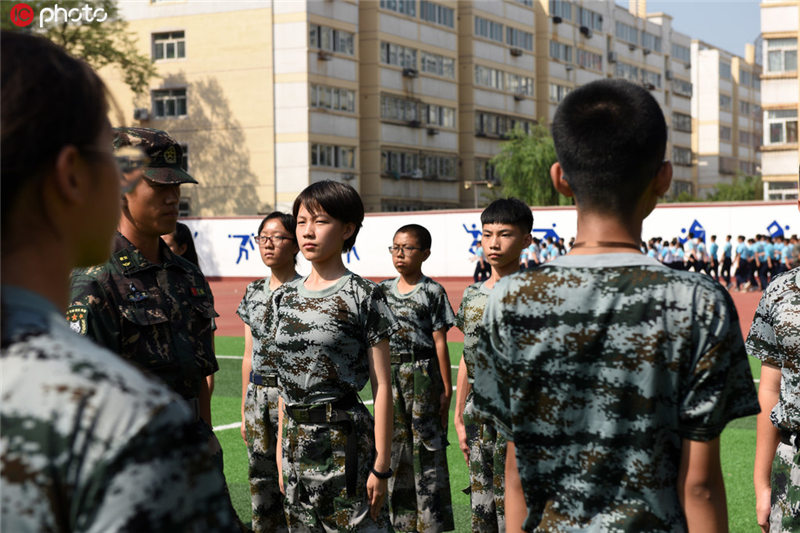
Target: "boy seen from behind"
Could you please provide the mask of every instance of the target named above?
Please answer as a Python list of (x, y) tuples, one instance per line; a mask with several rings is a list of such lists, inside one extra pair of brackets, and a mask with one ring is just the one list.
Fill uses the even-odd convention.
[(459, 366), (457, 381), (455, 424), (459, 440), (459, 445), (469, 466), (470, 478), (470, 497), (473, 532), (505, 532), (504, 499), (504, 467), (506, 452), (505, 438), (498, 434), (493, 423), (478, 416), (474, 409), (471, 388), (475, 375), (473, 364), (476, 342), (479, 337), (485, 303), (489, 294), (501, 278), (518, 271), (518, 258), (522, 250), (530, 245), (533, 217), (530, 208), (523, 202), (514, 198), (495, 200), (481, 213), (482, 231), (482, 244), (493, 272), (488, 280), (471, 285), (465, 290), (455, 323), (464, 334), (464, 350)]
[(719, 453), (719, 434), (730, 419), (755, 414), (759, 409), (735, 308), (726, 290), (706, 275), (669, 269), (639, 252), (642, 222), (669, 187), (673, 167), (663, 158), (668, 134), (660, 106), (646, 89), (623, 80), (601, 80), (577, 88), (561, 102), (554, 119), (553, 133), (558, 159), (550, 171), (555, 189), (575, 199), (578, 215), (576, 241), (570, 253), (540, 268), (501, 281), (489, 297), (475, 357), (475, 402), (477, 410), (492, 418), (501, 434), (509, 439), (506, 467), (506, 531), (557, 530), (649, 531), (727, 530), (727, 510)]
[(454, 315), (444, 288), (421, 272), (422, 263), (430, 256), (432, 240), (428, 229), (416, 224), (409, 224), (398, 229), (389, 248), (394, 265), (400, 276), (380, 284), (392, 311), (400, 323), (401, 329), (390, 337), (391, 371), (394, 413), (391, 465), (394, 475), (389, 481), (389, 499), (392, 525), (396, 531), (413, 532), (437, 532), (454, 530), (454, 526), (446, 451), (448, 418), (452, 393), (450, 362), (446, 334), (454, 322)]

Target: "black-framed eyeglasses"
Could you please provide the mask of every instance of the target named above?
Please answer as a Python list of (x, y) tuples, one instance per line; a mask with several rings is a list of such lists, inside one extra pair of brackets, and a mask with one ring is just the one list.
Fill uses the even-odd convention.
[(274, 245), (278, 246), (284, 244), (288, 241), (294, 241), (294, 238), (278, 235), (274, 235), (270, 236), (264, 235), (259, 235), (254, 238), (259, 244), (264, 245), (268, 242), (270, 242)]
[(399, 253), (402, 251), (404, 255), (413, 251), (418, 251), (423, 249), (418, 247), (404, 246), (389, 246), (388, 249), (390, 253), (394, 255)]

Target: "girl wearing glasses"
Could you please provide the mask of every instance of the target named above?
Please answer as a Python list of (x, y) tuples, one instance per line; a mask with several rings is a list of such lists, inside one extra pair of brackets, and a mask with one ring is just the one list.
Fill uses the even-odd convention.
[[(304, 279), (282, 285), (272, 296), (272, 317), (280, 390), (285, 409), (281, 410), (282, 436), (282, 473), (285, 490), (285, 506), (289, 528), (293, 530), (330, 531), (356, 530), (389, 531), (388, 514), (384, 502), (391, 470), (392, 400), (388, 339), (399, 327), (378, 285), (348, 271), (342, 262), (342, 254), (353, 247), (364, 216), (362, 200), (351, 186), (331, 181), (323, 181), (309, 185), (295, 200), (293, 211), (297, 219), (297, 237), (301, 252), (311, 264), (311, 274)], [(374, 401), (374, 420), (357, 394), (370, 380)]]
[(270, 337), (267, 331), (269, 304), (272, 292), (286, 282), (299, 278), (295, 269), (296, 255), (299, 250), (295, 236), (295, 219), (293, 215), (274, 211), (263, 219), (258, 229), (257, 240), (262, 261), (270, 270), (270, 276), (250, 283), (237, 311), (244, 323), (245, 347), (242, 365), (242, 417), (241, 434), (246, 443), (248, 452), (252, 510), (252, 527), (254, 532), (286, 530), (282, 499), (279, 488), (278, 471), (275, 453), (278, 422), (278, 396), (276, 368), (270, 349)]

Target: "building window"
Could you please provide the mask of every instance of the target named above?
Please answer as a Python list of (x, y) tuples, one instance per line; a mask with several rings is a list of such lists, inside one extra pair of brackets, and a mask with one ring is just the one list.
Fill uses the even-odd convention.
[(420, 121), (420, 102), (391, 95), (381, 94), (381, 119), (402, 121), (405, 122)]
[(585, 26), (596, 31), (602, 31), (603, 18), (601, 14), (592, 10), (582, 7), (578, 7), (578, 20), (580, 25)]
[(571, 12), (571, 5), (568, 1), (562, 0), (550, 0), (550, 16), (559, 16), (564, 20), (569, 21), (572, 19)]
[(508, 45), (531, 51), (533, 50), (533, 34), (519, 29), (508, 26), (506, 33), (506, 40)]
[(445, 156), (437, 154), (423, 153), (421, 157), (423, 176), (429, 179), (456, 179), (457, 157), (449, 155)]
[(550, 41), (550, 57), (567, 63), (572, 63), (572, 46), (560, 43), (556, 41)]
[(793, 72), (797, 71), (797, 38), (782, 38), (780, 39), (767, 39), (766, 48), (767, 52), (767, 72)]
[(449, 78), (455, 78), (455, 60), (452, 58), (423, 51), (421, 53), (421, 68), (422, 72), (433, 74)]
[(747, 70), (739, 69), (739, 85), (746, 87), (753, 87), (753, 74)]
[(475, 35), (502, 43), (503, 41), (503, 25), (487, 19), (475, 15)]
[(721, 110), (731, 112), (732, 110), (732, 100), (730, 96), (723, 94), (719, 94), (719, 105)]
[(508, 132), (518, 127), (527, 134), (530, 133), (534, 123), (531, 121), (514, 117), (479, 111), (475, 115), (475, 130), (477, 135), (481, 136), (502, 137)]
[(621, 40), (627, 42), (631, 44), (638, 44), (639, 40), (639, 34), (638, 30), (634, 27), (616, 20), (615, 28), (616, 32), (615, 33), (616, 37)]
[(475, 179), (480, 181), (499, 182), (499, 177), (497, 176), (495, 168), (490, 159), (476, 158), (475, 161)]
[(739, 113), (743, 115), (750, 115), (751, 111), (752, 111), (750, 103), (745, 101), (739, 101)]
[(433, 179), (456, 179), (457, 156), (453, 155), (406, 151), (391, 149), (383, 149), (381, 153), (381, 168), (383, 174), (396, 178)]
[(661, 37), (646, 31), (641, 31), (641, 43), (643, 48), (651, 50), (658, 52), (662, 52), (662, 41)]
[(349, 32), (315, 24), (311, 24), (309, 32), (309, 44), (311, 48), (315, 48), (327, 51), (340, 53), (351, 56), (354, 56), (354, 34)]
[(405, 68), (417, 69), (417, 50), (415, 49), (387, 42), (381, 42), (381, 59), (382, 63), (386, 64), (399, 66)]
[(753, 145), (754, 140), (754, 136), (751, 132), (743, 131), (738, 131), (738, 143), (745, 146), (749, 146)]
[(672, 163), (676, 165), (683, 166), (692, 166), (692, 154), (691, 149), (682, 147), (674, 146), (672, 150)]
[(519, 3), (530, 7), (533, 5), (533, 0), (515, 0)]
[(557, 84), (550, 83), (549, 88), (549, 100), (554, 103), (560, 103), (563, 99), (571, 90), (572, 88)]
[(621, 62), (617, 62), (615, 66), (615, 76), (618, 78), (626, 79), (626, 80), (637, 83), (640, 81), (640, 70), (638, 67), (625, 63)]
[(310, 107), (355, 113), (355, 92), (349, 89), (317, 85), (312, 84), (310, 90)]
[(186, 88), (182, 89), (176, 89), (156, 90), (152, 91), (153, 109), (154, 117), (161, 118), (187, 116), (187, 107)]
[(673, 78), (672, 83), (672, 90), (674, 94), (685, 97), (691, 98), (692, 94), (692, 86), (691, 82), (675, 78)]
[(692, 129), (692, 120), (690, 115), (677, 112), (673, 112), (672, 119), (673, 117), (672, 124), (674, 130), (682, 132), (691, 133)]
[(340, 146), (321, 144), (311, 144), (311, 167), (327, 167), (351, 169), (355, 168), (355, 147)]
[(756, 175), (757, 171), (757, 164), (754, 162), (743, 161), (739, 161), (739, 171), (743, 174), (749, 176)]
[(185, 35), (183, 31), (174, 32), (156, 33), (152, 34), (152, 56), (153, 60), (185, 58)]
[(180, 143), (181, 148), (182, 150), (182, 154), (181, 167), (184, 171), (189, 172), (189, 164), (188, 145), (185, 143)]
[(447, 128), (455, 128), (455, 108), (446, 107), (434, 104), (425, 104), (425, 115), (427, 124)]
[(736, 174), (737, 165), (737, 159), (733, 157), (727, 156), (720, 156), (718, 163), (718, 170), (720, 174)]
[(660, 73), (654, 72), (648, 70), (642, 69), (641, 71), (643, 83), (652, 87), (661, 89), (662, 84), (662, 79)]
[(532, 78), (516, 74), (507, 73), (505, 74), (506, 82), (506, 89), (516, 94), (531, 96), (534, 94), (534, 86)]
[(688, 47), (673, 43), (672, 46), (672, 53), (673, 59), (680, 61), (686, 64), (690, 64), (691, 60), (691, 52), (689, 47)]
[(767, 126), (765, 130), (766, 135), (765, 144), (769, 145), (782, 144), (793, 144), (798, 142), (798, 132), (797, 109), (790, 109), (788, 110), (770, 110), (766, 112), (766, 120)]
[(580, 49), (578, 49), (576, 54), (577, 56), (577, 64), (584, 68), (598, 71), (602, 71), (602, 55)]
[(500, 90), (504, 90), (505, 87), (504, 82), (504, 73), (500, 70), (480, 65), (475, 65), (475, 81), (476, 85), (487, 87)]
[(425, 0), (421, 0), (420, 5), (420, 19), (450, 28), (454, 28), (454, 10), (451, 8), (439, 5)]
[(732, 141), (732, 128), (728, 126), (719, 126), (719, 134), (720, 140), (729, 142)]
[(731, 81), (732, 80), (731, 65), (729, 62), (723, 61), (719, 61), (719, 75), (720, 79)]
[(416, 0), (380, 0), (380, 8), (385, 9), (413, 17), (416, 17)]

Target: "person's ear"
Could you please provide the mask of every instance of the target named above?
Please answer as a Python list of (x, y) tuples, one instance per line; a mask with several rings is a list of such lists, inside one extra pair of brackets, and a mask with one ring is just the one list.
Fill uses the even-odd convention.
[(70, 204), (77, 204), (85, 201), (86, 193), (91, 190), (90, 185), (87, 181), (89, 177), (88, 173), (83, 172), (85, 165), (77, 148), (71, 144), (63, 147), (56, 157), (55, 163), (51, 177), (52, 182), (54, 186), (54, 190), (62, 200)]
[(427, 249), (422, 252), (422, 260), (423, 262), (429, 258), (431, 254), (431, 250), (429, 249)]
[(559, 162), (555, 162), (550, 169), (551, 180), (555, 189), (561, 194), (567, 197), (572, 197), (575, 196), (565, 178), (564, 172)]
[(353, 223), (349, 222), (344, 225), (343, 240), (345, 241), (349, 239), (354, 234), (356, 227), (357, 226)]

